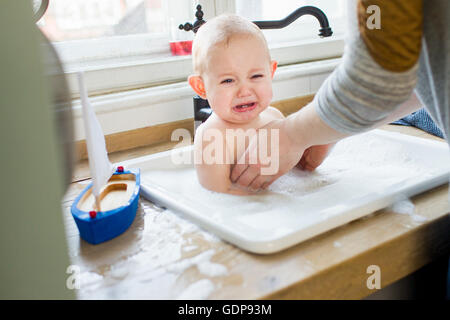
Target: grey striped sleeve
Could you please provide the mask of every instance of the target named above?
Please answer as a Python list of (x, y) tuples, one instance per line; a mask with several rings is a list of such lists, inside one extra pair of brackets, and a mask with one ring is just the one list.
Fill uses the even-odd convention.
[(326, 80), (317, 93), (314, 99), (316, 103), (316, 109), (321, 119), (334, 129), (340, 132), (351, 134), (366, 131), (385, 118), (401, 104), (409, 98), (416, 84), (418, 64), (405, 72), (393, 72), (385, 70), (374, 61), (362, 39), (358, 36), (352, 38), (351, 43), (346, 48), (342, 62)]

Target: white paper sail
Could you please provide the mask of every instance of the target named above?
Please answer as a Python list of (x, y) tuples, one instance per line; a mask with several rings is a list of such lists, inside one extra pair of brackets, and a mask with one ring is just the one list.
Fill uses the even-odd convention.
[(83, 118), (85, 130), (90, 172), (93, 180), (93, 185), (92, 192), (97, 199), (100, 194), (101, 189), (107, 182), (113, 173), (115, 169), (109, 160), (107, 153), (104, 136), (101, 127), (89, 102), (86, 89), (84, 84), (83, 73), (79, 71), (78, 78), (79, 88), (83, 113)]

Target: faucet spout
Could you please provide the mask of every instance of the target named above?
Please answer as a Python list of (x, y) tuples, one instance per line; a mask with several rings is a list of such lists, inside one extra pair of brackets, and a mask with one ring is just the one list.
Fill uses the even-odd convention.
[(296, 20), (300, 17), (304, 15), (311, 15), (315, 17), (319, 21), (321, 28), (319, 31), (319, 36), (324, 37), (328, 37), (332, 35), (332, 31), (329, 25), (327, 17), (323, 11), (316, 7), (310, 6), (304, 6), (299, 8), (290, 14), (285, 18), (280, 20), (262, 21), (252, 21), (261, 29), (278, 29), (283, 28), (287, 26)]

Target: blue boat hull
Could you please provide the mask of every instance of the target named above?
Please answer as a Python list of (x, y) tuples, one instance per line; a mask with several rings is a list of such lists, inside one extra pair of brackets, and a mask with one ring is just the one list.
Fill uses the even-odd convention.
[(139, 169), (129, 169), (129, 170), (114, 173), (114, 175), (127, 174), (134, 174), (136, 181), (136, 185), (132, 195), (126, 205), (113, 210), (97, 212), (96, 217), (92, 218), (88, 212), (78, 209), (78, 204), (88, 190), (92, 187), (92, 183), (85, 188), (78, 196), (73, 203), (71, 207), (71, 212), (79, 231), (81, 238), (92, 244), (98, 244), (109, 240), (118, 236), (127, 230), (135, 218), (138, 206), (140, 190), (140, 173)]

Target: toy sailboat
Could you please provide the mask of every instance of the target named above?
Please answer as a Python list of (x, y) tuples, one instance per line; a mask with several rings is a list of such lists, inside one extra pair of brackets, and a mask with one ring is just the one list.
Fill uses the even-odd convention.
[(93, 181), (75, 199), (71, 207), (71, 212), (80, 233), (81, 238), (92, 244), (98, 244), (116, 237), (126, 231), (133, 221), (137, 211), (140, 189), (140, 169), (124, 169), (121, 165), (116, 168), (109, 162), (105, 144), (104, 136), (99, 123), (90, 105), (84, 84), (83, 75), (79, 72), (78, 77), (86, 139), (90, 170)]

